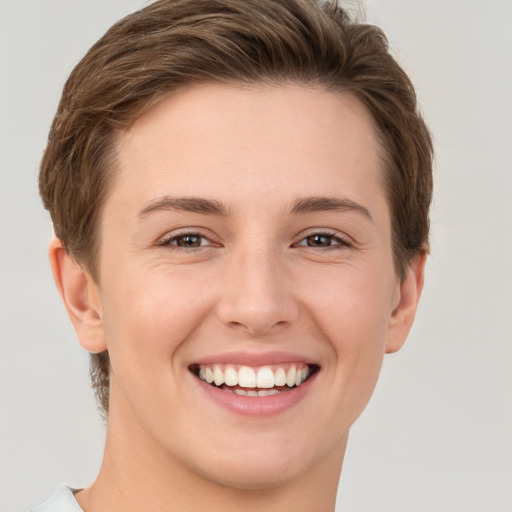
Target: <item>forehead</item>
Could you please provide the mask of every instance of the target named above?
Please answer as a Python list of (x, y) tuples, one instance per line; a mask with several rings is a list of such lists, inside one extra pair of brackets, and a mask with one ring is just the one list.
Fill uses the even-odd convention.
[(119, 137), (117, 144), (119, 173), (113, 194), (126, 199), (146, 199), (166, 193), (182, 195), (227, 195), (234, 192), (251, 197), (266, 196), (274, 190), (282, 195), (284, 186), (291, 196), (312, 195), (324, 195), (329, 187), (356, 196), (381, 186), (382, 179), (378, 154), (379, 144), (370, 114), (358, 99), (350, 95), (297, 85), (236, 87), (207, 84), (174, 92), (153, 107), (135, 122), (133, 126)]

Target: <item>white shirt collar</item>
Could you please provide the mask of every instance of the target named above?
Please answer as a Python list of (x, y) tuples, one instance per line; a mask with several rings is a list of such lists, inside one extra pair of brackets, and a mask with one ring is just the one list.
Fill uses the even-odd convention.
[(29, 512), (83, 512), (83, 509), (78, 504), (74, 496), (76, 490), (62, 484), (46, 501), (30, 510)]

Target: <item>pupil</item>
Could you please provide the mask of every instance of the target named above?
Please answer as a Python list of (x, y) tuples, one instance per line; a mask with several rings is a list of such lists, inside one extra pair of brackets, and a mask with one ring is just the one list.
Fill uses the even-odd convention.
[(177, 239), (177, 245), (181, 247), (197, 247), (201, 245), (200, 237), (193, 235), (185, 235)]
[(313, 235), (309, 237), (308, 238), (308, 245), (311, 246), (329, 246), (331, 238), (329, 236), (321, 235)]

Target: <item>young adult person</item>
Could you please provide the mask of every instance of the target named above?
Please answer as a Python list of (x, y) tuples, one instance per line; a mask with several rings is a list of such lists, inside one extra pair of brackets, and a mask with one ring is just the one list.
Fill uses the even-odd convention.
[(61, 488), (35, 511), (119, 511), (258, 510), (333, 511), (350, 426), (363, 410), (375, 386), (384, 354), (400, 349), (412, 324), (421, 291), (428, 244), (428, 213), (432, 190), (432, 145), (408, 77), (389, 54), (385, 37), (378, 28), (355, 22), (337, 4), (303, 0), (159, 0), (118, 22), (98, 41), (76, 67), (65, 86), (41, 165), (40, 192), (56, 229), (49, 253), (55, 280), (81, 345), (91, 353), (91, 377), (108, 426), (104, 458), (97, 479), (86, 489)]

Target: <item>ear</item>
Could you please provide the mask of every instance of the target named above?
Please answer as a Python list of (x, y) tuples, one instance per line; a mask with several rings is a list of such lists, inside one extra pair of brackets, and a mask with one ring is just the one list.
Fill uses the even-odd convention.
[(54, 279), (58, 290), (76, 332), (81, 345), (90, 352), (97, 353), (106, 350), (106, 345), (102, 319), (98, 285), (94, 281), (88, 272), (81, 267), (69, 254), (58, 238), (53, 238), (49, 248), (49, 257)]
[(424, 281), (424, 271), (427, 253), (426, 252), (419, 255), (412, 260), (404, 278), (400, 283), (398, 295), (397, 304), (391, 315), (388, 332), (388, 337), (385, 349), (386, 353), (392, 353), (398, 351), (403, 345), (412, 326), (423, 287)]

